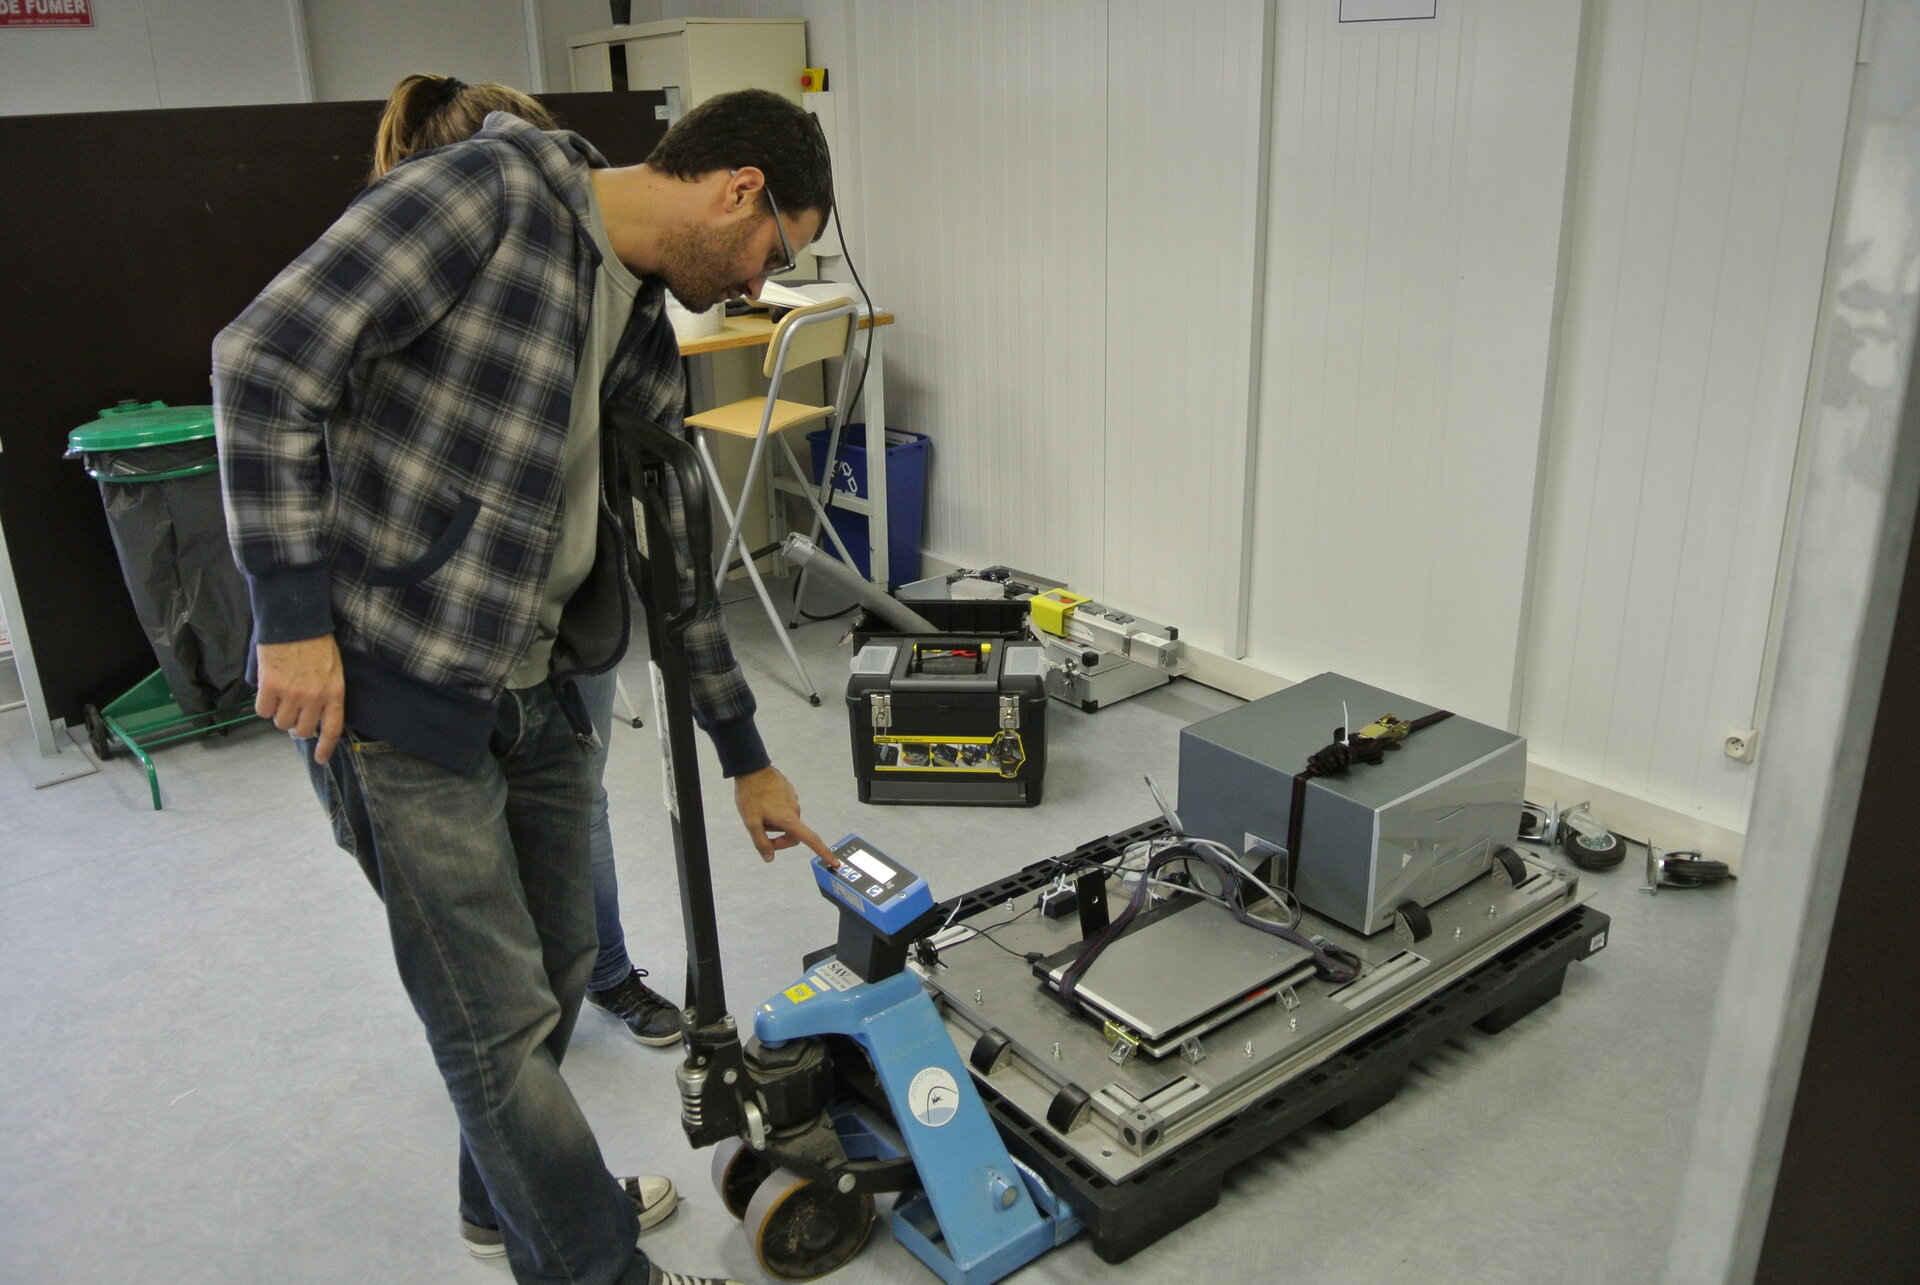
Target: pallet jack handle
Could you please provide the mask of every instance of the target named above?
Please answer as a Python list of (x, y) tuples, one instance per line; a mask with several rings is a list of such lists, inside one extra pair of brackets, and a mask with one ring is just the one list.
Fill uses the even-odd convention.
[[(655, 696), (688, 954), (686, 989), (690, 1057), (698, 1034), (737, 1044), (725, 1001), (707, 835), (694, 739), (685, 633), (694, 620), (712, 608), (716, 593), (711, 572), (712, 531), (706, 478), (697, 453), (685, 439), (621, 406), (608, 407), (618, 465), (614, 499), (625, 531), (627, 574), (645, 609)], [(672, 497), (669, 483), (677, 484), (687, 532), (684, 548), (671, 529)], [(659, 556), (643, 556), (627, 517), (638, 502), (648, 551)]]

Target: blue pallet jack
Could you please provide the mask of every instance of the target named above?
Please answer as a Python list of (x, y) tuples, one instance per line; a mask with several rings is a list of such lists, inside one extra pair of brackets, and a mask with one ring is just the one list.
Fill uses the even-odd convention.
[[(650, 558), (628, 539), (628, 572), (645, 608), (688, 955), (685, 1060), (676, 1070), (683, 1128), (695, 1148), (715, 1147), (712, 1175), (726, 1209), (742, 1219), (763, 1269), (783, 1280), (808, 1280), (840, 1268), (860, 1250), (876, 1221), (874, 1196), (897, 1193), (891, 1224), (895, 1237), (949, 1285), (990, 1285), (1075, 1235), (1080, 1221), (1035, 1171), (1012, 1158), (924, 987), (905, 967), (910, 949), (938, 926), (939, 913), (925, 880), (854, 835), (835, 846), (837, 866), (812, 858), (813, 879), (839, 912), (837, 943), (804, 959), (802, 977), (756, 1009), (753, 1036), (743, 1044), (725, 1002), (712, 883), (688, 692), (685, 630), (713, 601), (706, 481), (696, 453), (683, 439), (619, 408), (610, 408), (616, 513), (640, 508)], [(681, 548), (669, 530), (670, 505), (685, 508), (688, 547)]]

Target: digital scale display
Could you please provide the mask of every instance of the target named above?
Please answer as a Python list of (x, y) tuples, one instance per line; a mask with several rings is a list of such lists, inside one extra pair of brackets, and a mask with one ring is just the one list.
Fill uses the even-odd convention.
[(875, 879), (883, 882), (891, 879), (897, 874), (893, 868), (880, 861), (864, 849), (855, 848), (843, 854), (845, 859)]
[(922, 882), (913, 872), (904, 869), (856, 836), (849, 836), (830, 850), (842, 861), (838, 867), (829, 871), (822, 867), (831, 885), (836, 885), (841, 893), (854, 893), (862, 900), (877, 907), (886, 905)]

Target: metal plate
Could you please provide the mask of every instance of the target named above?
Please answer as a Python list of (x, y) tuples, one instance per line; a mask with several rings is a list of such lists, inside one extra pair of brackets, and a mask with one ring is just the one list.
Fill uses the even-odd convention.
[[(1108, 1182), (1121, 1182), (1251, 1100), (1296, 1076), (1485, 962), (1511, 943), (1577, 904), (1577, 881), (1566, 873), (1528, 859), (1528, 876), (1516, 888), (1500, 873), (1485, 874), (1431, 907), (1432, 935), (1416, 944), (1398, 930), (1363, 938), (1308, 914), (1300, 927), (1359, 954), (1367, 965), (1360, 980), (1339, 988), (1313, 980), (1295, 988), (1295, 1007), (1263, 1003), (1204, 1036), (1196, 1059), (1186, 1057), (1112, 1059), (1112, 1042), (1094, 1019), (1067, 1011), (1018, 956), (1032, 951), (1051, 956), (1079, 939), (1078, 923), (1032, 915), (994, 929), (995, 944), (974, 939), (954, 942), (940, 951), (940, 966), (922, 976), (939, 1000), (950, 1035), (963, 1052), (990, 1028), (1009, 1037), (1013, 1051), (987, 1079), (994, 1091), (1036, 1121), (1046, 1119), (1048, 1106), (1063, 1088), (1076, 1085), (1093, 1099), (1084, 1123), (1056, 1139)], [(970, 914), (989, 924), (1026, 908), (1031, 890), (999, 903), (972, 893), (965, 901)]]

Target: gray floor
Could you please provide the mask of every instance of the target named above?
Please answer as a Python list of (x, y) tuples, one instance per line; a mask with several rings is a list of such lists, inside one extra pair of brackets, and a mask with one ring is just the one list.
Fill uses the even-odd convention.
[[(159, 755), (166, 810), (151, 812), (142, 774), (122, 758), (95, 775), (37, 792), (0, 758), (0, 1019), (0, 1280), (26, 1282), (507, 1282), (506, 1268), (467, 1257), (454, 1230), (452, 1115), (391, 965), (379, 910), (353, 863), (332, 846), (286, 738), (263, 726), (216, 745), (184, 744)], [(1733, 908), (1732, 888), (1649, 897), (1627, 867), (1585, 881), (1615, 925), (1610, 949), (1570, 970), (1564, 995), (1498, 1037), (1471, 1036), (1422, 1061), (1398, 1098), (1345, 1133), (1317, 1125), (1233, 1172), (1219, 1208), (1116, 1267), (1076, 1241), (1016, 1274), (1019, 1283), (1174, 1279), (1313, 1282), (1651, 1282), (1662, 1266)], [(922, 872), (946, 896), (1152, 815), (1140, 772), (1174, 782), (1177, 728), (1235, 702), (1184, 680), (1092, 715), (1051, 705), (1046, 803), (1036, 810), (862, 807), (848, 763), (839, 624), (810, 625), (797, 636), (829, 698), (818, 710), (801, 699), (762, 615), (749, 603), (731, 608), (737, 645), (759, 692), (766, 740), (802, 793), (808, 819), (831, 839), (856, 829)], [(585, 1015), (567, 1069), (614, 1170), (664, 1172), (681, 1183), (686, 1204), (646, 1245), (665, 1267), (764, 1279), (677, 1127), (671, 1051), (643, 1049), (601, 1014)], [(763, 868), (747, 845), (703, 741), (729, 992), (735, 1012), (793, 981), (800, 953), (831, 939), (835, 919), (796, 858)], [(627, 931), (637, 960), (678, 989), (681, 934), (650, 714), (647, 731), (618, 731), (610, 774)], [(835, 1279), (849, 1283), (933, 1280), (891, 1237), (881, 1235)], [(644, 659), (627, 663), (627, 686), (644, 701)], [(19, 712), (0, 715), (0, 738), (22, 733)]]

